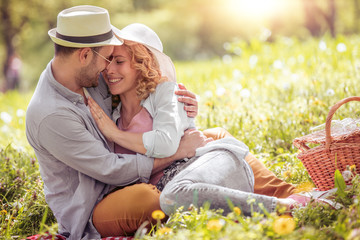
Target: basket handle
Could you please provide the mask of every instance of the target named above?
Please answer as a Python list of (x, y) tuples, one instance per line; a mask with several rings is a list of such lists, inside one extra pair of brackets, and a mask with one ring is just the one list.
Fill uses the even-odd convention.
[(353, 97), (350, 97), (343, 99), (332, 106), (328, 114), (326, 121), (325, 129), (326, 133), (326, 144), (325, 146), (328, 151), (329, 151), (331, 142), (331, 124), (332, 118), (337, 109), (341, 107), (344, 104), (351, 101), (360, 101), (360, 97), (355, 96), (351, 96)]

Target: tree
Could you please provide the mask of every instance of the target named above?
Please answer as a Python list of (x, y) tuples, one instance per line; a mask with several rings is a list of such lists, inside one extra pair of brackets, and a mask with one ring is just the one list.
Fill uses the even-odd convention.
[(5, 57), (2, 63), (2, 71), (5, 81), (3, 88), (4, 91), (16, 88), (18, 85), (13, 82), (11, 71), (13, 60), (20, 54), (18, 54), (22, 38), (22, 33), (32, 28), (34, 23), (41, 21), (45, 22), (48, 25), (53, 25), (56, 20), (54, 10), (57, 10), (58, 4), (57, 3), (55, 9), (52, 1), (48, 1), (44, 3), (40, 0), (20, 0), (16, 1), (4, 0), (0, 0), (0, 42), (5, 51)]
[(323, 25), (321, 21), (325, 21), (326, 25), (329, 30), (332, 37), (335, 37), (336, 33), (335, 28), (335, 23), (336, 11), (335, 0), (326, 0), (325, 4), (327, 9), (321, 8), (315, 0), (303, 0), (303, 3), (305, 15), (305, 26), (310, 32), (314, 36), (319, 36), (322, 34), (321, 30)]

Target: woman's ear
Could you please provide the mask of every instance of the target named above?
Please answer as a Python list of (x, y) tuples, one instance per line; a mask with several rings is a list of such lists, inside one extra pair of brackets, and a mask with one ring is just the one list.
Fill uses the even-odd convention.
[(82, 48), (80, 49), (79, 50), (79, 55), (78, 53), (80, 63), (84, 65), (88, 65), (88, 64), (91, 60), (93, 56), (93, 51), (92, 53), (91, 48)]

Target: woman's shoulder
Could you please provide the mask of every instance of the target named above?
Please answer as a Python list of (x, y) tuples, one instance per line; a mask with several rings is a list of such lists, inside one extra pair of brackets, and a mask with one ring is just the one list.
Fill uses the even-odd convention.
[(164, 81), (160, 83), (156, 86), (156, 91), (161, 90), (172, 89), (176, 89), (178, 88), (178, 84), (176, 82), (168, 81)]

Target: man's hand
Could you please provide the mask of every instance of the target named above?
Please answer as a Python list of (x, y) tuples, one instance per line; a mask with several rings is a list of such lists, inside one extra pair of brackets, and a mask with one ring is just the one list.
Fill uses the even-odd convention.
[(198, 112), (198, 103), (196, 99), (196, 95), (190, 91), (186, 89), (184, 85), (180, 83), (178, 85), (180, 89), (180, 90), (175, 91), (175, 94), (180, 96), (178, 99), (178, 101), (184, 103), (185, 105), (185, 107), (184, 108), (187, 113), (187, 116), (190, 117), (196, 117)]
[(189, 129), (184, 132), (184, 136), (181, 139), (179, 147), (177, 151), (174, 156), (175, 160), (186, 158), (190, 158), (194, 156), (197, 148), (204, 146), (209, 142), (213, 141), (213, 139), (212, 138), (208, 138), (201, 132), (197, 130), (193, 129)]
[(176, 153), (173, 155), (169, 157), (165, 158), (157, 158), (154, 160), (154, 164), (152, 172), (152, 174), (155, 174), (161, 171), (167, 167), (173, 162), (180, 159), (189, 158), (195, 156), (196, 150), (199, 147), (201, 147), (205, 145), (209, 142), (213, 141), (213, 139), (211, 138), (207, 138), (203, 133), (195, 129), (185, 130), (184, 135), (181, 139), (180, 144)]

